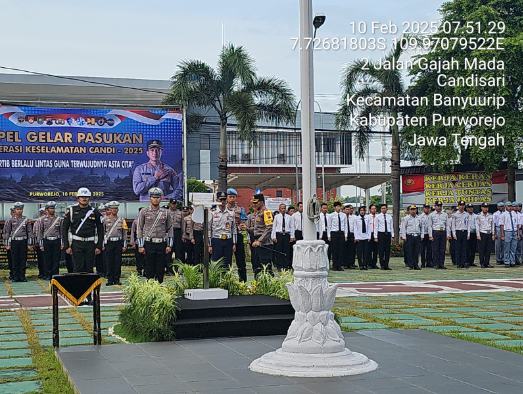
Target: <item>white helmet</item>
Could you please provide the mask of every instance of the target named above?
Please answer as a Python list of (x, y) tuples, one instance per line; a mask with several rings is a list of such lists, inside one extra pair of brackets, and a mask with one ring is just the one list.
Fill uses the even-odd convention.
[(77, 197), (91, 197), (91, 193), (89, 189), (84, 187), (83, 187), (79, 189), (77, 193)]

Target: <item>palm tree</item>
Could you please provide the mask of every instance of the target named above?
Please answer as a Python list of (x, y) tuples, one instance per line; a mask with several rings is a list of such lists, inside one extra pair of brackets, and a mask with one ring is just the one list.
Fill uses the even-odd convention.
[[(256, 75), (255, 61), (242, 46), (236, 47), (230, 43), (222, 48), (216, 69), (199, 60), (185, 60), (180, 63), (177, 71), (172, 78), (171, 94), (164, 102), (181, 103), (187, 108), (191, 106), (202, 109), (213, 108), (218, 115), (220, 122), (219, 170), (218, 187), (219, 191), (225, 191), (227, 187), (227, 126), (229, 118), (233, 117), (236, 121), (240, 139), (248, 142), (252, 145), (256, 145), (257, 137), (257, 121), (261, 120), (278, 123), (293, 123), (295, 118), (295, 110), (294, 95), (292, 90), (286, 82), (275, 77), (260, 77)], [(205, 118), (196, 112), (190, 120), (198, 125)], [(194, 130), (199, 127), (187, 127)]]
[[(386, 116), (398, 119), (401, 113), (402, 108), (395, 105), (385, 105), (379, 106), (373, 105), (355, 106), (345, 98), (354, 95), (354, 102), (360, 97), (365, 98), (401, 97), (406, 95), (406, 89), (402, 80), (401, 71), (394, 67), (388, 70), (379, 67), (379, 62), (361, 59), (353, 62), (342, 70), (341, 86), (343, 99), (336, 114), (336, 126), (339, 131), (349, 131), (355, 134), (356, 153), (360, 159), (364, 158), (370, 141), (371, 127), (366, 125), (360, 125), (353, 131), (349, 116), (368, 118), (370, 114), (376, 116)], [(394, 229), (397, 241), (399, 237), (400, 191), (400, 138), (398, 125), (394, 124), (389, 130), (392, 136), (391, 161), (391, 170), (392, 186)], [(410, 37), (403, 37), (381, 61), (381, 65), (386, 61), (390, 62), (394, 61), (396, 65), (404, 51), (401, 43)]]

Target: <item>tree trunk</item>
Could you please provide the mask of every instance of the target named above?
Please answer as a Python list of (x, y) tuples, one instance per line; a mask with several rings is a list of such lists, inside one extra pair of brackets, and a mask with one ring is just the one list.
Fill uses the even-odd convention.
[(219, 173), (218, 180), (218, 191), (226, 192), (227, 188), (227, 163), (228, 159), (227, 148), (227, 119), (220, 119), (220, 137), (219, 160), (219, 164), (218, 169)]
[(508, 201), (514, 201), (516, 200), (515, 191), (515, 169), (512, 165), (508, 164), (507, 169), (507, 173), (508, 193)]
[[(391, 127), (392, 138), (391, 159), (391, 178), (392, 188), (393, 210), (393, 223), (395, 238), (395, 243), (398, 243), (400, 239), (399, 233), (400, 215), (400, 159), (399, 136), (398, 126), (396, 125)], [(393, 118), (397, 118), (398, 114), (397, 111), (392, 111)]]

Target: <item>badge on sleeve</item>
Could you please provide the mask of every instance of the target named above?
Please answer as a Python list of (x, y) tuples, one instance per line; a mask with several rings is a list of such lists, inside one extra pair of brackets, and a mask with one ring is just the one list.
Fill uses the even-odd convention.
[(264, 222), (266, 226), (273, 225), (273, 219), (272, 212), (269, 210), (265, 210), (264, 213)]

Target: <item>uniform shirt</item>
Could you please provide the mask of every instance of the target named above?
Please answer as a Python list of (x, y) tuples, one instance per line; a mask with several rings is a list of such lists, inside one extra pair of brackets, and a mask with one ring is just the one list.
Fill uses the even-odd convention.
[[(153, 187), (157, 187), (163, 190), (163, 199), (167, 199), (174, 198), (181, 201), (183, 197), (182, 188), (182, 176), (176, 175), (174, 169), (167, 164), (161, 162), (159, 166), (154, 166), (148, 162), (136, 167), (133, 174), (133, 187), (134, 193), (140, 197), (140, 201), (149, 201), (148, 190)], [(158, 169), (168, 169), (169, 171), (166, 177), (158, 180), (153, 176)]]
[[(368, 220), (368, 216), (366, 215), (362, 217), (361, 215), (357, 215), (353, 218), (354, 230), (354, 239), (361, 240), (370, 240), (372, 235), (370, 225)], [(365, 222), (366, 231), (364, 233), (362, 230), (363, 225), (362, 227), (363, 222)]]
[(327, 236), (330, 238), (332, 232), (342, 231), (345, 237), (348, 237), (348, 228), (347, 215), (343, 212), (334, 212), (329, 215), (328, 218)]
[(179, 229), (181, 229), (182, 225), (183, 217), (182, 211), (178, 210), (179, 209), (173, 210), (169, 209), (169, 214), (170, 214), (173, 225), (173, 230), (174, 228)]
[(494, 234), (495, 232), (495, 227), (494, 223), (493, 216), (492, 214), (488, 213), (486, 215), (482, 212), (477, 215), (475, 219), (476, 227), (476, 233), (477, 237), (481, 237), (481, 232), (487, 232), (490, 234)]
[(469, 214), (469, 216), (467, 222), (467, 231), (469, 237), (471, 233), (476, 232), (477, 232), (476, 219), (478, 215), (474, 214)]
[(138, 219), (135, 219), (132, 224), (130, 238), (130, 245), (136, 245), (137, 243), (137, 229)]
[(377, 215), (376, 216), (376, 224), (375, 229), (373, 235), (376, 240), (378, 237), (378, 232), (385, 232), (385, 220), (387, 224), (387, 232), (391, 234), (391, 238), (394, 238), (394, 232), (392, 218), (389, 214), (385, 214), (381, 213)]
[(110, 241), (110, 238), (121, 238), (123, 241), (123, 247), (127, 248), (127, 234), (128, 230), (129, 230), (124, 218), (118, 217), (114, 218), (108, 215), (109, 216), (104, 216), (103, 220), (104, 232), (104, 244), (107, 244), (108, 241)]
[(318, 232), (320, 233), (320, 237), (322, 236), (323, 232), (327, 232), (328, 224), (328, 218), (329, 214), (327, 213), (324, 214), (320, 212), (318, 224)]
[(222, 238), (222, 236), (233, 239), (233, 243), (236, 243), (237, 230), (235, 220), (235, 212), (230, 210), (226, 206), (223, 211), (218, 207), (214, 210), (211, 211), (208, 228), (208, 233), (209, 239), (216, 238)]
[(264, 208), (257, 212), (255, 217), (253, 233), (254, 233), (254, 241), (259, 241), (263, 245), (271, 245), (272, 243), (271, 232), (272, 234), (273, 221), (272, 212)]
[(61, 230), (62, 224), (63, 219), (59, 217), (46, 215), (39, 220), (38, 224), (39, 228), (37, 231), (37, 241), (41, 247), (43, 244), (43, 239), (50, 237), (55, 237), (62, 238)]
[(424, 234), (428, 234), (428, 219), (430, 215), (430, 212), (429, 214), (421, 213), (419, 216), (422, 223), (422, 226)]
[(517, 218), (516, 212), (512, 211), (508, 212), (509, 211), (505, 211), (501, 216), (499, 223), (500, 226), (504, 225), (504, 231), (517, 231), (518, 217)]
[(237, 228), (237, 230), (239, 233), (241, 224), (245, 224), (245, 220), (241, 220), (241, 213), (246, 211), (240, 206), (236, 204), (235, 205), (231, 207), (232, 206), (227, 205), (227, 208), (235, 213), (235, 221)]
[(191, 214), (192, 226), (193, 231), (203, 231), (203, 223), (199, 223), (192, 220), (192, 216)]
[(193, 224), (192, 215), (188, 215), (184, 217), (182, 224), (182, 239), (184, 239), (189, 240), (194, 239), (193, 230)]
[(248, 238), (252, 243), (254, 240), (254, 226), (256, 218), (256, 214), (255, 213), (251, 213), (248, 215), (248, 219), (246, 223), (247, 233)]
[(451, 232), (450, 227), (450, 221), (448, 215), (442, 211), (441, 212), (433, 211), (429, 216), (427, 223), (428, 229), (428, 233), (429, 237), (433, 237), (433, 230), (440, 231), (446, 231), (447, 236), (450, 236)]
[(44, 216), (40, 216), (37, 220), (32, 223), (32, 231), (31, 238), (33, 238), (33, 243), (35, 244), (37, 243), (38, 235), (40, 228), (40, 224), (43, 217), (46, 217)]
[(499, 223), (501, 215), (506, 211), (501, 211), (497, 210), (493, 215), (494, 226), (499, 227), (500, 224)]
[(28, 221), (26, 216), (21, 216), (20, 218), (16, 217), (11, 217), (5, 222), (4, 227), (3, 235), (4, 241), (4, 246), (10, 246), (13, 237), (14, 238), (24, 237), (28, 239), (28, 244), (32, 244), (32, 236), (31, 238), (32, 230), (32, 226)]
[(424, 236), (423, 228), (421, 219), (417, 216), (407, 215), (403, 220), (400, 232), (401, 238), (406, 239), (408, 235), (420, 235), (423, 240)]
[(303, 213), (297, 212), (296, 212), (292, 215), (294, 231), (302, 231), (303, 225)]
[(523, 214), (522, 212), (518, 212), (519, 214), (518, 220), (518, 224), (520, 227), (520, 232), (523, 232)]
[(348, 231), (348, 233), (354, 233), (354, 221), (356, 217), (355, 215), (347, 215)]
[[(143, 247), (146, 238), (165, 238), (167, 234), (167, 242), (169, 247), (172, 247), (173, 241), (173, 232), (171, 216), (170, 216), (165, 208), (160, 208), (154, 211), (151, 205), (142, 209), (139, 214), (137, 228), (137, 239), (139, 247)], [(159, 219), (154, 229), (152, 228), (158, 216)]]
[(457, 231), (465, 230), (466, 232), (468, 224), (467, 226), (467, 224), (469, 217), (469, 216), (468, 212), (462, 212), (456, 211), (452, 216), (451, 223), (452, 221), (452, 233), (454, 237), (456, 237)]
[[(101, 236), (104, 232), (99, 211), (89, 206), (82, 208), (77, 204), (67, 209), (62, 224), (62, 238), (65, 250), (69, 248), (68, 232), (71, 231), (72, 235), (84, 238), (94, 237), (98, 232), (99, 236), (96, 242), (96, 248), (102, 249), (103, 237)], [(83, 224), (78, 232), (76, 232), (84, 218), (90, 212), (91, 212)]]
[(371, 227), (371, 236), (375, 231), (377, 224), (377, 214), (373, 215), (369, 213), (367, 216), (369, 220), (369, 224)]
[(283, 233), (283, 223), (285, 219), (285, 233), (290, 234), (290, 238), (295, 238), (294, 221), (292, 217), (285, 212), (285, 216), (280, 214), (274, 217), (272, 229), (271, 234), (271, 239), (275, 239), (277, 233)]

